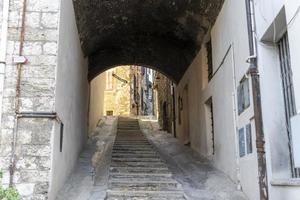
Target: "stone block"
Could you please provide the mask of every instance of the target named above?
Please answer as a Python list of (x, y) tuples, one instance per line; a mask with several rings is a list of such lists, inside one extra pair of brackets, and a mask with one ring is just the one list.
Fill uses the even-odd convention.
[(25, 156), (42, 156), (49, 157), (51, 153), (51, 150), (50, 145), (22, 145), (22, 151), (21, 151), (24, 157)]
[(9, 27), (8, 30), (8, 40), (14, 41), (18, 41), (20, 36), (20, 29), (13, 27)]
[(10, 161), (10, 157), (0, 157), (0, 165), (1, 167), (0, 168), (2, 171), (7, 170), (9, 169)]
[[(54, 96), (46, 96), (44, 97), (24, 97), (20, 98), (21, 105), (20, 110), (21, 112), (28, 111), (33, 111), (46, 112), (53, 111), (55, 108)], [(30, 105), (25, 102), (29, 101), (27, 102), (31, 101), (33, 103)]]
[(5, 128), (1, 129), (0, 139), (0, 143), (1, 147), (3, 145), (10, 145), (13, 139), (13, 129), (3, 129)]
[(26, 111), (30, 111), (33, 110), (33, 100), (30, 98), (20, 98), (20, 111), (22, 112)]
[(23, 53), (23, 55), (38, 55), (42, 54), (42, 43), (40, 42), (24, 42)]
[(15, 11), (19, 10), (19, 12), (22, 8), (22, 0), (10, 0), (10, 10)]
[(35, 185), (34, 183), (23, 183), (21, 184), (16, 184), (16, 189), (17, 189), (21, 196), (28, 196), (33, 194)]
[(49, 178), (49, 173), (48, 169), (47, 171), (28, 170), (22, 170), (20, 173), (21, 181), (24, 182), (29, 182), (33, 183), (40, 182), (47, 182)]
[(18, 132), (18, 144), (30, 144), (32, 140), (32, 131), (30, 130), (19, 129)]
[(57, 43), (55, 42), (46, 42), (43, 46), (43, 54), (48, 55), (57, 55), (57, 48), (58, 50)]
[(34, 190), (34, 194), (47, 194), (48, 192), (49, 187), (49, 183), (47, 182), (39, 182), (41, 183), (37, 183), (35, 186)]
[(6, 69), (5, 76), (10, 78), (14, 78), (14, 80), (17, 75), (17, 67), (14, 65), (6, 65)]
[[(14, 98), (16, 94), (16, 88), (10, 87), (5, 87), (3, 91), (3, 97), (7, 98), (9, 99), (15, 99)], [(14, 105), (13, 106), (13, 107), (9, 108), (7, 108), (5, 109), (10, 110), (14, 108), (14, 106)], [(14, 104), (14, 100), (13, 101), (12, 103), (11, 101), (11, 104)], [(4, 110), (3, 112), (5, 112)], [(3, 106), (4, 108), (4, 105)]]
[(59, 8), (60, 5), (59, 0), (28, 0), (27, 10), (30, 11), (35, 11), (52, 12), (57, 12)]
[(8, 26), (11, 27), (16, 28), (21, 27), (21, 14), (18, 10), (16, 11), (10, 11), (9, 13), (9, 17)]
[(26, 78), (49, 78), (54, 79), (55, 77), (55, 66), (45, 66), (47, 65), (35, 66), (27, 65), (23, 67), (23, 77)]
[(38, 169), (41, 170), (50, 170), (51, 164), (51, 159), (50, 161), (49, 157), (38, 157), (37, 161)]
[(15, 118), (14, 115), (10, 114), (6, 114), (6, 113), (2, 115), (2, 124), (1, 122), (2, 126), (1, 129), (13, 129), (14, 127), (14, 122)]
[(58, 30), (56, 29), (39, 29), (27, 28), (25, 34), (25, 40), (28, 41), (57, 41), (58, 39)]
[(34, 65), (39, 66), (37, 65), (52, 66), (56, 66), (57, 64), (57, 56), (47, 55), (40, 55), (38, 56), (27, 56), (28, 62), (27, 64), (30, 65)]
[(40, 15), (42, 14), (39, 12), (27, 12), (26, 15), (26, 19), (25, 23), (26, 27), (35, 28), (40, 28), (41, 24), (40, 22), (41, 22), (40, 18), (42, 17)]
[(16, 41), (8, 41), (7, 44), (7, 49), (6, 53), (12, 55), (17, 54), (19, 51), (20, 46), (20, 42)]
[(23, 158), (19, 158), (16, 164), (16, 167), (18, 170), (23, 169), (32, 170), (37, 169), (37, 158), (35, 157), (21, 157)]
[(32, 78), (29, 78), (21, 80), (21, 97), (35, 97), (50, 96), (54, 96), (55, 92), (55, 81), (54, 79), (50, 79)]
[(11, 144), (1, 144), (0, 149), (0, 156), (2, 157), (6, 157), (11, 155)]
[(58, 17), (59, 17), (58, 13), (42, 13), (41, 25), (46, 28), (57, 28), (58, 26)]
[(9, 183), (10, 175), (8, 170), (4, 170), (3, 173), (2, 184), (4, 185), (8, 185)]

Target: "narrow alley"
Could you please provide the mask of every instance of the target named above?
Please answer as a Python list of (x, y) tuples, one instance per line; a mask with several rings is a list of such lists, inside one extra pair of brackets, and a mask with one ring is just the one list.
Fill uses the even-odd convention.
[[(174, 138), (164, 131), (160, 131), (155, 128), (157, 121), (124, 117), (112, 117), (99, 127), (94, 138), (99, 136), (98, 141), (102, 141), (106, 138), (111, 138), (105, 141), (109, 147), (102, 150), (103, 159), (96, 161), (98, 152), (95, 148), (92, 150), (93, 143), (89, 143), (81, 154), (77, 166), (82, 170), (75, 170), (59, 194), (57, 200), (79, 200), (83, 199), (92, 200), (99, 200), (103, 199), (112, 200), (130, 200), (128, 199), (143, 200), (211, 200), (215, 199), (222, 200), (245, 200), (247, 199), (242, 192), (237, 189), (235, 184), (223, 173), (215, 169), (207, 159), (201, 157), (190, 148), (181, 144)], [(89, 173), (91, 168), (95, 168), (96, 174)], [(107, 136), (102, 136), (105, 131)], [(96, 166), (91, 166), (92, 162)]]
[(0, 200), (221, 200), (300, 200), (300, 0), (0, 0)]

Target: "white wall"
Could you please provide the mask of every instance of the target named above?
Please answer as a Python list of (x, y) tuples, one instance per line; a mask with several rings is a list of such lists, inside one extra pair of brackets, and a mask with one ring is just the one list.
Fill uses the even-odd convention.
[(295, 95), (296, 105), (297, 109), (297, 113), (300, 114), (300, 62), (300, 58), (299, 54), (300, 48), (299, 46), (300, 42), (300, 36), (299, 38), (300, 32), (300, 1), (298, 0), (285, 0), (286, 15), (288, 26), (288, 28), (287, 26), (289, 36), (290, 46), (291, 65), (293, 73), (293, 80)]
[(100, 119), (104, 114), (104, 93), (106, 81), (106, 78), (105, 73), (102, 73), (92, 80), (90, 84), (90, 94), (89, 113), (89, 133), (91, 133), (96, 127)]
[(62, 186), (72, 170), (75, 164), (83, 144), (86, 140), (87, 132), (88, 97), (88, 90), (89, 92), (87, 77), (87, 62), (82, 53), (77, 30), (72, 2), (72, 0), (63, 0), (61, 3), (60, 23), (58, 51), (58, 63), (56, 75), (56, 100), (55, 104), (58, 115), (64, 124), (63, 151), (59, 152), (60, 137), (59, 126), (56, 127), (56, 131), (52, 137), (52, 156), (51, 179), (49, 195), (50, 200), (54, 199), (55, 195)]
[[(275, 200), (290, 199), (296, 200), (300, 199), (300, 184), (295, 184), (291, 178), (290, 163), (288, 144), (287, 129), (285, 121), (285, 110), (282, 87), (279, 56), (277, 42), (287, 29), (290, 41), (291, 61), (294, 78), (294, 83), (297, 104), (299, 111), (300, 95), (299, 91), (300, 87), (299, 82), (300, 77), (299, 64), (299, 45), (300, 24), (299, 17), (294, 18), (294, 22), (287, 26), (287, 24), (294, 16), (300, 4), (299, 0), (267, 0), (265, 1), (256, 1), (255, 7), (256, 21), (258, 32), (258, 63), (261, 80), (261, 89), (262, 109), (266, 144), (267, 166), (269, 186), (269, 199)], [(270, 29), (274, 37), (265, 37), (270, 33)], [(275, 184), (280, 180), (281, 184)], [(285, 20), (277, 20), (282, 18)]]
[[(178, 96), (182, 96), (183, 89), (188, 83), (189, 91), (189, 103), (190, 107), (189, 111), (191, 142), (191, 146), (202, 155), (212, 159), (215, 167), (224, 172), (234, 181), (240, 184), (244, 193), (252, 200), (259, 200), (257, 157), (255, 145), (255, 125), (253, 119), (254, 114), (251, 100), (251, 107), (238, 116), (236, 112), (237, 107), (236, 90), (240, 81), (245, 75), (250, 65), (246, 63), (246, 59), (249, 55), (247, 26), (246, 15), (245, 1), (235, 0), (226, 0), (220, 13), (211, 31), (211, 35), (213, 54), (213, 67), (215, 74), (211, 81), (207, 84), (206, 75), (207, 65), (206, 50), (204, 45), (178, 85), (176, 89), (177, 100)], [(238, 136), (236, 130), (250, 123), (252, 126), (252, 135), (253, 153), (241, 158), (238, 155)], [(215, 155), (210, 155), (212, 143), (211, 134), (207, 128), (205, 103), (212, 96), (213, 101), (214, 113)], [(182, 126), (178, 124), (178, 115), (177, 118), (177, 132), (180, 140), (183, 134)], [(250, 95), (252, 93), (250, 87)]]

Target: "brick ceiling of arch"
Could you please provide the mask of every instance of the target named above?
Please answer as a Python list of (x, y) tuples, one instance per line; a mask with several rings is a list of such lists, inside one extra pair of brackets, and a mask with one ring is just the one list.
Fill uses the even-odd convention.
[(90, 80), (99, 74), (112, 66), (131, 64), (143, 66), (153, 66), (159, 71), (165, 74), (175, 82), (179, 82), (187, 68), (194, 58), (197, 52), (205, 34), (214, 22), (219, 12), (224, 0), (73, 0), (79, 33), (83, 51), (89, 58), (89, 78)]

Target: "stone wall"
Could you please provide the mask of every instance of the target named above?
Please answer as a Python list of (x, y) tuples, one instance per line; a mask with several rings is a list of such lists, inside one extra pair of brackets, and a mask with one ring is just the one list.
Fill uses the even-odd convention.
[(104, 108), (105, 116), (107, 111), (113, 111), (113, 115), (117, 116), (118, 115), (129, 115), (130, 113), (130, 66), (122, 66), (111, 69), (112, 74), (114, 74), (125, 81), (127, 81), (127, 83), (126, 83), (122, 81), (118, 80), (118, 78), (112, 76), (111, 78), (112, 82), (112, 87), (110, 88), (106, 87), (108, 86), (108, 74), (106, 71), (106, 85), (104, 101)]
[[(161, 128), (162, 129), (169, 132), (169, 133), (173, 132), (172, 125), (173, 127), (173, 101), (171, 88), (172, 84), (172, 81), (165, 76), (157, 72), (156, 74), (156, 78), (154, 82), (154, 87), (156, 91), (157, 95), (156, 96), (156, 100), (157, 104), (156, 107), (158, 115), (158, 121)], [(166, 112), (164, 114), (164, 108)]]
[[(15, 137), (16, 144), (15, 147), (15, 165), (13, 165), (13, 182), (16, 187), (24, 199), (44, 199), (48, 191), (49, 181), (51, 147), (50, 140), (56, 122), (49, 119), (21, 119), (16, 120), (15, 109), (17, 74), (17, 65), (12, 62), (13, 56), (19, 55), (23, 1), (19, 0), (10, 0), (10, 6), (8, 36), (6, 67), (4, 86), (0, 140), (0, 165), (4, 172), (3, 185), (9, 184), (9, 167), (13, 152), (12, 143)], [(27, 57), (28, 61), (22, 68), (21, 72), (20, 89), (20, 112), (54, 112), (55, 79), (58, 33), (58, 21), (60, 1), (56, 0), (27, 0), (26, 10), (24, 47), (21, 53)], [(18, 120), (18, 126), (15, 125)]]

